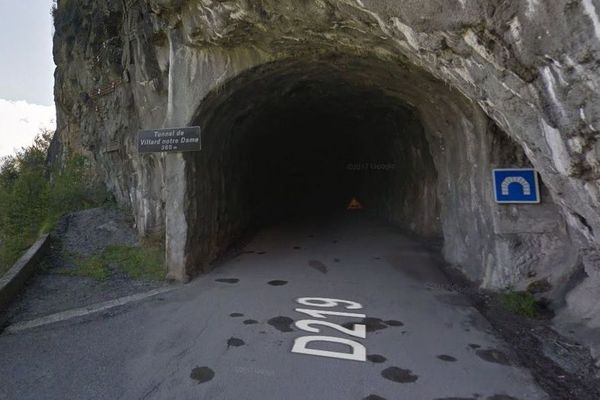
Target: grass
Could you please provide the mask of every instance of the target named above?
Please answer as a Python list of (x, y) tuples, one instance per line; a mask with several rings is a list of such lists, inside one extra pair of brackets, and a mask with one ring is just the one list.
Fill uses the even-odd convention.
[(100, 256), (94, 256), (87, 259), (82, 260), (79, 264), (77, 269), (73, 270), (70, 274), (76, 276), (87, 277), (95, 280), (102, 281), (106, 280), (111, 277), (111, 272), (105, 265), (102, 260)]
[(74, 276), (86, 277), (100, 281), (106, 280), (110, 278), (114, 271), (125, 273), (129, 278), (137, 280), (146, 280), (161, 281), (165, 279), (166, 271), (164, 259), (164, 249), (158, 246), (153, 246), (145, 245), (141, 247), (121, 246), (110, 246), (104, 250), (101, 254), (86, 258), (76, 258), (75, 263), (78, 267), (73, 270), (63, 271), (63, 273)]
[(509, 290), (500, 294), (499, 297), (501, 304), (509, 311), (515, 314), (531, 318), (536, 318), (540, 317), (540, 305), (533, 295), (527, 292), (522, 292)]
[(105, 261), (115, 265), (132, 279), (164, 280), (166, 274), (164, 250), (158, 247), (139, 247), (111, 246), (104, 251), (104, 257)]

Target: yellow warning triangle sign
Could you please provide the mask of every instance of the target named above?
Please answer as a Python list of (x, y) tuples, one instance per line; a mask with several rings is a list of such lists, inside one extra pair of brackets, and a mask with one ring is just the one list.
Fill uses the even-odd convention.
[(356, 197), (353, 197), (347, 209), (350, 210), (362, 210), (363, 208), (362, 204), (360, 203)]

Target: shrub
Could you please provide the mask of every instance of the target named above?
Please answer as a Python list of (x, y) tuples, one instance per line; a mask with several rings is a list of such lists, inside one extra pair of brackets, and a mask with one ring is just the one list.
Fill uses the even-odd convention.
[(510, 290), (500, 294), (500, 300), (503, 306), (511, 312), (513, 313), (531, 318), (538, 318), (540, 315), (540, 305), (533, 295), (527, 292), (510, 291)]
[(31, 146), (23, 149), (13, 156), (7, 157), (0, 161), (0, 274), (6, 271), (37, 238), (41, 232), (49, 232), (60, 217), (66, 213), (106, 204), (110, 198), (106, 191), (94, 182), (92, 174), (83, 157), (74, 155), (68, 158), (63, 167), (51, 169), (47, 163), (47, 154), (52, 135), (50, 131), (42, 131)]

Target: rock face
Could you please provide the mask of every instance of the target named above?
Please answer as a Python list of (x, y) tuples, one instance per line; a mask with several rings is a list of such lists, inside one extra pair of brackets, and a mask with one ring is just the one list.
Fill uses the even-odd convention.
[[(600, 10), (595, 0), (571, 0), (510, 2), (463, 0), (260, 0), (96, 0), (59, 0), (55, 16), (56, 97), (58, 110), (58, 140), (64, 153), (70, 149), (87, 155), (121, 203), (132, 208), (140, 235), (166, 235), (171, 276), (183, 280), (202, 270), (264, 209), (269, 200), (290, 192), (281, 188), (294, 175), (301, 154), (309, 154), (307, 164), (325, 166), (320, 149), (336, 164), (395, 164), (381, 179), (362, 174), (330, 176), (314, 170), (310, 175), (338, 195), (352, 189), (366, 198), (374, 210), (391, 221), (423, 235), (444, 235), (446, 259), (488, 288), (522, 287), (545, 278), (554, 288), (549, 297), (566, 298), (569, 311), (600, 326), (600, 313), (588, 303), (600, 295), (600, 112), (599, 90)], [(493, 202), (491, 168), (533, 166), (543, 180), (542, 205), (499, 206)], [(203, 152), (196, 154), (139, 156), (135, 147), (138, 129), (195, 125), (203, 127)], [(290, 132), (290, 139), (308, 131), (312, 145), (281, 139), (282, 132)], [(327, 135), (341, 127), (348, 136)]]

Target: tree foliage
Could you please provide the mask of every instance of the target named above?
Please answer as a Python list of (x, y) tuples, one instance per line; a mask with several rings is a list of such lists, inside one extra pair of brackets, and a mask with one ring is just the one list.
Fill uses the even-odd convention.
[(4, 272), (37, 238), (43, 232), (49, 231), (56, 223), (60, 217), (66, 213), (107, 203), (110, 199), (105, 190), (95, 183), (91, 171), (83, 157), (74, 155), (69, 157), (61, 168), (50, 168), (47, 163), (47, 155), (52, 135), (51, 131), (42, 131), (31, 146), (24, 148), (16, 154), (0, 160), (0, 273)]

